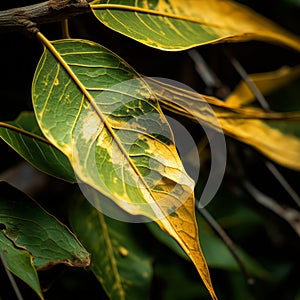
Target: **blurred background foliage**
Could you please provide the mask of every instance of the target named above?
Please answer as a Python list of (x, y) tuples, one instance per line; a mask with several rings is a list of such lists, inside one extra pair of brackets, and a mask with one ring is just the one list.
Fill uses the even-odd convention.
[[(220, 299), (248, 300), (253, 299), (275, 299), (300, 300), (299, 272), (300, 264), (299, 256), (300, 250), (299, 236), (284, 219), (256, 201), (243, 184), (246, 180), (283, 207), (299, 208), (265, 165), (266, 159), (250, 147), (227, 137), (228, 158), (226, 173), (221, 187), (214, 199), (206, 208), (235, 243), (245, 267), (254, 279), (254, 284), (250, 284), (221, 239), (216, 235), (199, 214), (200, 233), (201, 243), (210, 268), (215, 289)], [(72, 37), (89, 39), (104, 45), (127, 61), (131, 66), (144, 75), (170, 78), (186, 84), (201, 93), (215, 95), (221, 91), (209, 89), (195, 69), (194, 63), (186, 51), (180, 52), (165, 52), (147, 47), (118, 34), (102, 25), (90, 14), (76, 17), (70, 20), (70, 33)], [(154, 266), (154, 277), (151, 289), (151, 299), (177, 300), (209, 299), (194, 267), (180, 252), (177, 246), (173, 244), (153, 226), (149, 227), (141, 223), (136, 230), (141, 236), (141, 241), (151, 254)], [(1, 68), (2, 74), (0, 94), (1, 101), (0, 120), (14, 120), (22, 110), (32, 110), (31, 97), (31, 83), (36, 66), (43, 49), (39, 42), (19, 32), (1, 33)], [(300, 55), (290, 49), (261, 42), (252, 41), (243, 43), (207, 45), (196, 49), (229, 92), (241, 80), (225, 53), (225, 49), (237, 58), (248, 74), (273, 71), (283, 66), (295, 66), (300, 64)], [(49, 270), (39, 272), (46, 299), (106, 299), (104, 291), (89, 270), (57, 266)], [(76, 186), (49, 177), (27, 167), (26, 175), (16, 170), (10, 178), (18, 186), (31, 179), (37, 181), (33, 194), (42, 206), (67, 225), (69, 224), (67, 209)], [(293, 32), (300, 35), (300, 0), (287, 0), (249, 1), (240, 1)], [(299, 109), (300, 79), (298, 79), (267, 97), (268, 103), (282, 110)], [(7, 174), (8, 170), (14, 170), (24, 160), (0, 140), (1, 157), (0, 172)], [(209, 171), (209, 150), (206, 146), (200, 154), (201, 160), (201, 174), (196, 191), (198, 198)], [(50, 40), (61, 39), (61, 27), (59, 23), (40, 25), (40, 29)], [(0, 274), (0, 299), (13, 299), (14, 293), (1, 267)], [(299, 173), (282, 167), (276, 166), (294, 189), (299, 193)], [(185, 119), (181, 120), (199, 142), (204, 138), (200, 133), (202, 128)], [(0, 2), (0, 10), (32, 4), (40, 1), (10, 1)], [(36, 299), (33, 293), (22, 281), (16, 280), (25, 299)]]

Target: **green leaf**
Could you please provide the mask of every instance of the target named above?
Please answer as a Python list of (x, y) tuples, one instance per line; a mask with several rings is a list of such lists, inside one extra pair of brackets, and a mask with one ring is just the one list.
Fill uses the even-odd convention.
[(213, 299), (217, 299), (212, 286), (208, 269), (200, 248), (194, 211), (194, 182), (185, 171), (176, 149), (171, 129), (156, 99), (147, 85), (131, 67), (116, 55), (100, 45), (89, 41), (68, 39), (51, 43), (39, 32), (38, 37), (47, 47), (42, 56), (37, 68), (33, 83), (33, 104), (39, 125), (46, 137), (68, 157), (79, 179), (97, 190), (132, 215), (142, 215), (154, 220), (177, 241), (191, 258)]
[(75, 182), (75, 178), (73, 170), (68, 160), (65, 155), (51, 144), (43, 135), (39, 128), (34, 115), (32, 112), (22, 112), (14, 122), (0, 122), (0, 137), (25, 159), (38, 169), (48, 174), (70, 182)]
[(88, 203), (88, 201), (81, 196), (72, 202), (72, 206), (70, 210), (70, 219), (72, 228), (81, 241), (91, 254), (91, 268), (96, 277), (102, 285), (110, 299), (127, 299), (131, 300), (140, 299), (148, 299), (150, 290), (150, 285), (152, 277), (152, 268), (151, 259), (146, 251), (141, 246), (138, 241), (139, 236), (137, 236), (136, 225), (117, 221), (105, 216)]
[(6, 183), (0, 180), (0, 222), (5, 228), (3, 232), (17, 247), (28, 250), (33, 255), (34, 265), (37, 269), (44, 269), (56, 264), (63, 263), (72, 266), (84, 267), (89, 265), (90, 258), (88, 253), (68, 228), (44, 210), (35, 202), (25, 194)]
[(149, 46), (164, 50), (182, 50), (209, 43), (226, 42), (234, 42), (245, 41), (253, 39), (282, 44), (300, 51), (300, 39), (296, 36), (244, 6), (233, 1), (208, 0), (150, 0), (140, 1), (128, 0), (124, 1), (116, 0), (110, 0), (104, 1), (96, 0), (89, 3), (96, 17), (104, 24), (112, 29)]
[(31, 255), (27, 250), (16, 248), (12, 241), (5, 237), (2, 231), (0, 233), (0, 250), (6, 263), (8, 270), (22, 280), (34, 290), (40, 298), (40, 299), (44, 299), (42, 293), (39, 282), (38, 276), (33, 264), (33, 259)]

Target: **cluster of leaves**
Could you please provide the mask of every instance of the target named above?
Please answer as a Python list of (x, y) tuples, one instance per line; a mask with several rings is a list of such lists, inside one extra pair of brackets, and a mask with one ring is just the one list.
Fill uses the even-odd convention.
[[(52, 292), (43, 292), (42, 274), (63, 265), (84, 268), (88, 274), (92, 273), (110, 299), (146, 299), (152, 295), (165, 299), (193, 299), (197, 297), (225, 298), (227, 293), (231, 299), (245, 293), (245, 288), (235, 288), (232, 294), (219, 284), (213, 289), (207, 264), (217, 270), (236, 271), (240, 268), (224, 244), (201, 218), (196, 210), (195, 198), (203, 191), (206, 167), (195, 185), (183, 167), (171, 129), (164, 114), (168, 112), (197, 132), (195, 139), (201, 148), (207, 139), (199, 133), (197, 121), (214, 131), (216, 135), (224, 132), (232, 145), (229, 152), (228, 173), (243, 178), (240, 182), (259, 201), (268, 197), (257, 190), (245, 175), (235, 152), (240, 142), (255, 157), (255, 162), (267, 159), (286, 170), (297, 173), (300, 169), (299, 106), (292, 98), (284, 104), (276, 102), (275, 91), (295, 81), (300, 74), (298, 66), (284, 66), (276, 71), (250, 75), (250, 81), (266, 96), (271, 95), (270, 109), (261, 108), (257, 103), (252, 89), (243, 81), (221, 99), (216, 98), (217, 93), (205, 95), (155, 81), (148, 81), (120, 57), (106, 47), (89, 40), (70, 38), (66, 29), (65, 38), (51, 42), (38, 30), (34, 36), (45, 48), (36, 68), (32, 83), (31, 98), (32, 111), (22, 111), (14, 121), (0, 122), (0, 137), (22, 157), (40, 171), (53, 177), (73, 192), (61, 198), (66, 204), (61, 205), (69, 229), (26, 194), (3, 181), (0, 182), (0, 241), (1, 259), (4, 267), (28, 285), (41, 300)], [(95, 1), (89, 2), (96, 26), (105, 31), (101, 24), (139, 43), (159, 50), (188, 53), (188, 49), (227, 42), (263, 41), (286, 48), (285, 53), (298, 53), (300, 49), (300, 38), (237, 2), (216, 0), (172, 1)], [(263, 222), (260, 215), (242, 206), (231, 203), (228, 198), (241, 198), (242, 189), (223, 187), (211, 205), (222, 225), (230, 227), (226, 222), (246, 225), (252, 222), (257, 226)], [(124, 218), (134, 215), (142, 216), (154, 221), (143, 224), (133, 224), (114, 220), (94, 208), (105, 204), (121, 206)], [(237, 251), (251, 277), (270, 282), (277, 278), (237, 247)], [(92, 188), (88, 199), (96, 202), (92, 206), (77, 187), (78, 180)], [(190, 266), (191, 260), (207, 288), (207, 292), (198, 281)], [(203, 147), (201, 162), (209, 163), (209, 147)], [(73, 27), (86, 25), (78, 16), (69, 21)], [(279, 277), (287, 271), (289, 265), (278, 265)], [(213, 108), (214, 116), (205, 109), (204, 102)], [(226, 208), (212, 206), (226, 200)], [(117, 39), (116, 50), (124, 38), (120, 35)], [(239, 284), (240, 278), (232, 276), (230, 280)], [(247, 222), (235, 219), (235, 209), (239, 218), (246, 218)], [(34, 175), (29, 182), (36, 189)], [(204, 254), (200, 248), (198, 228)], [(174, 256), (168, 252), (168, 248), (174, 251)], [(295, 230), (294, 222), (288, 219)], [(163, 290), (156, 290), (162, 284)], [(104, 291), (97, 291), (96, 297)]]

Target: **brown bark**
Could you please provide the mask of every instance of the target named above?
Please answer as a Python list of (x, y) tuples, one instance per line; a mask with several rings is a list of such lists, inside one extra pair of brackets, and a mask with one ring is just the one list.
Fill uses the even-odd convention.
[(89, 12), (90, 8), (88, 2), (85, 0), (52, 0), (44, 2), (24, 7), (10, 9), (4, 11), (0, 11), (0, 32), (14, 31), (19, 30), (36, 31), (39, 24), (57, 22), (62, 20), (68, 18), (81, 14)]

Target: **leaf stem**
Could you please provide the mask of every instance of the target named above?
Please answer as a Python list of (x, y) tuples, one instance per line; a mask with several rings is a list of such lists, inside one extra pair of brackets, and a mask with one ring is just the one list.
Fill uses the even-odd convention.
[(69, 28), (68, 19), (63, 19), (65, 20), (62, 20), (61, 24), (62, 30), (62, 34), (63, 38), (68, 39), (72, 38), (71, 37), (69, 32)]

